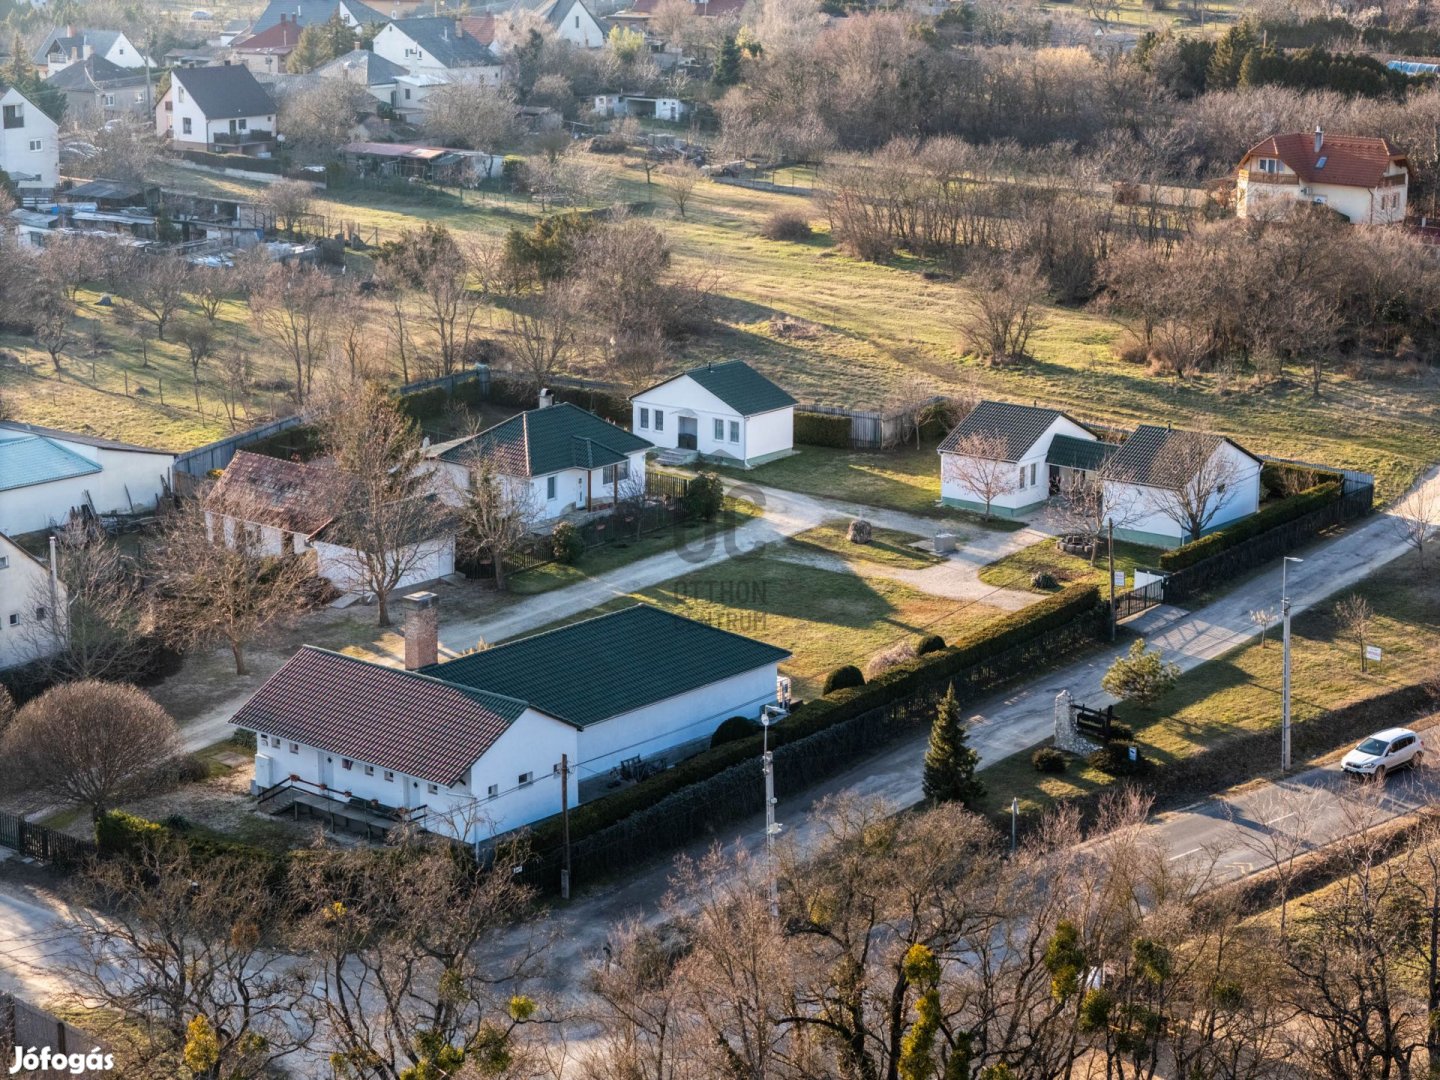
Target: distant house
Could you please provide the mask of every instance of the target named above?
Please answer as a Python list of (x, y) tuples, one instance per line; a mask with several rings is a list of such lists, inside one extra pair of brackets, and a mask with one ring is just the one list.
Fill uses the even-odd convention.
[[(659, 40), (650, 26), (653, 15), (665, 0), (635, 0), (630, 6), (607, 16), (607, 20), (610, 24), (640, 31), (650, 40), (653, 49), (658, 51), (672, 48), (671, 43)], [(728, 23), (738, 28), (740, 16), (748, 0), (696, 0), (691, 7), (697, 15), (704, 19)]]
[(599, 116), (610, 117), (633, 116), (679, 122), (685, 115), (688, 107), (679, 98), (618, 93), (595, 95), (594, 110)]
[(412, 75), (444, 77), (451, 81), (466, 81), (498, 86), (502, 76), (501, 62), (490, 49), (465, 31), (462, 23), (453, 18), (430, 17), (395, 20), (385, 25), (375, 37), (372, 48), (376, 55), (408, 70)]
[(1115, 529), (1116, 538), (1153, 546), (1175, 547), (1195, 539), (1185, 521), (1190, 517), (1205, 535), (1256, 512), (1259, 507), (1262, 461), (1231, 440), (1218, 435), (1183, 431), (1143, 424), (1124, 440), (1107, 462), (1103, 496), (1105, 504), (1129, 507), (1127, 525)]
[(146, 59), (139, 48), (122, 31), (89, 29), (69, 26), (50, 30), (32, 55), (32, 63), (48, 78), (68, 66), (96, 56), (121, 68), (145, 68)]
[(276, 134), (276, 104), (270, 94), (244, 65), (229, 64), (224, 66), (174, 69), (170, 87), (155, 108), (156, 135), (170, 140), (175, 147), (221, 153), (268, 154), (273, 147)]
[(693, 451), (711, 458), (731, 461), (750, 467), (785, 455), (793, 450), (794, 397), (740, 360), (701, 367), (679, 374), (631, 397), (633, 430), (662, 448)]
[(303, 27), (324, 24), (337, 14), (346, 25), (357, 27), (383, 24), (388, 19), (381, 12), (357, 0), (271, 0), (250, 28), (250, 35), (260, 34), (280, 22), (282, 17)]
[(341, 80), (363, 88), (381, 103), (393, 106), (395, 102), (396, 78), (408, 74), (408, 70), (384, 58), (369, 50), (357, 49), (336, 58), (315, 69), (311, 74), (323, 78)]
[[(335, 471), (325, 466), (305, 464), (239, 451), (204, 498), (210, 529), (220, 529), (228, 545), (234, 542), (237, 529), (244, 529), (256, 553), (273, 556), (315, 553), (315, 572), (345, 593), (363, 591), (366, 585), (359, 577), (354, 550), (334, 526), (334, 495), (337, 485)], [(405, 588), (455, 573), (455, 538), (448, 528), (437, 535), (420, 538), (404, 549), (399, 562), (409, 567), (396, 587)]]
[(255, 788), (263, 808), (276, 813), (298, 800), (343, 817), (377, 811), (415, 821), (425, 830), (475, 843), (553, 815), (562, 809), (562, 759), (568, 762), (568, 800), (572, 806), (603, 792), (612, 771), (629, 762), (672, 760), (706, 748), (715, 729), (729, 716), (759, 717), (762, 706), (776, 699), (778, 666), (788, 651), (646, 605), (639, 605), (436, 664), (436, 611), (432, 594), (416, 594), (406, 625), (407, 668), (400, 670), (306, 646), (264, 684), (231, 719), (235, 727), (257, 733)]
[(125, 514), (152, 509), (170, 485), (175, 453), (86, 435), (12, 422), (0, 422), (0, 532), (18, 535), (64, 526), (73, 510), (80, 513)]
[(279, 21), (265, 29), (246, 38), (233, 42), (230, 48), (233, 59), (258, 75), (275, 75), (286, 71), (288, 58), (298, 45), (302, 27), (289, 16), (282, 13)]
[(58, 124), (16, 89), (0, 81), (0, 167), (22, 193), (54, 190), (59, 178), (59, 151)]
[(53, 653), (58, 648), (67, 606), (65, 589), (50, 566), (36, 558), (0, 531), (0, 672)]
[(1003, 473), (990, 473), (1005, 482), (991, 485), (990, 513), (1012, 518), (1038, 507), (1061, 489), (1067, 470), (1091, 461), (1083, 444), (1098, 442), (1093, 432), (1059, 410), (994, 401), (982, 401), (949, 433), (937, 448), (941, 461), (941, 504), (982, 512), (986, 510), (985, 491), (976, 489), (975, 476), (987, 470), (976, 468), (964, 450), (984, 446), (995, 456), (989, 460), (1006, 467)]
[(46, 84), (64, 93), (67, 102), (66, 117), (85, 124), (95, 124), (128, 116), (147, 115), (150, 111), (150, 77), (144, 68), (120, 67), (101, 57), (93, 55), (84, 61), (66, 66), (45, 80)]
[(608, 33), (583, 0), (551, 0), (536, 11), (554, 29), (556, 37), (581, 48), (596, 49), (604, 47)]
[(1298, 204), (1322, 205), (1339, 213), (1355, 224), (1391, 224), (1405, 221), (1410, 170), (1407, 156), (1395, 149), (1386, 138), (1326, 135), (1318, 125), (1313, 135), (1302, 133), (1277, 134), (1255, 145), (1242, 157), (1237, 171), (1236, 212), (1243, 219), (1279, 214)]
[(489, 458), (516, 498), (529, 504), (538, 520), (553, 520), (569, 512), (586, 511), (608, 506), (626, 494), (626, 484), (643, 486), (645, 479), (645, 455), (653, 443), (570, 403), (559, 403), (525, 411), (479, 434), (430, 446), (427, 452), (434, 472), (436, 488), (443, 497), (457, 503), (471, 486), (471, 469), (479, 458)]

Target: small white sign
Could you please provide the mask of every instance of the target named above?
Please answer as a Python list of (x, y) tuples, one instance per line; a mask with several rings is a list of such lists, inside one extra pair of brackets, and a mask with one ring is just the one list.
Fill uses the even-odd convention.
[(1124, 589), (1126, 581), (1126, 576), (1124, 570), (1113, 571), (1113, 584), (1118, 589)]
[(1365, 657), (1367, 661), (1379, 662), (1382, 658), (1382, 651), (1380, 647), (1376, 646), (1365, 646)]

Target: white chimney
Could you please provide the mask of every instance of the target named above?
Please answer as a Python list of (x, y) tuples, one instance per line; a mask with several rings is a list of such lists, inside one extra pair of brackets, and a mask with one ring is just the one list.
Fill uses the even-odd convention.
[(1323, 143), (1323, 131), (1320, 125), (1317, 123), (1314, 133), (1314, 150), (1317, 155), (1320, 153)]
[(554, 404), (554, 399), (553, 392), (547, 388), (542, 388), (539, 393), (538, 404), (538, 408), (548, 408)]

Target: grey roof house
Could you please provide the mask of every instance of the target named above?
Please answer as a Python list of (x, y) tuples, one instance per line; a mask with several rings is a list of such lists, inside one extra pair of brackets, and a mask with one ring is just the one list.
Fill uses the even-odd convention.
[(171, 85), (155, 109), (157, 135), (170, 138), (177, 146), (220, 152), (264, 154), (272, 148), (276, 133), (276, 103), (269, 92), (245, 66), (238, 64), (227, 64), (219, 66), (173, 69)]
[(143, 115), (149, 112), (151, 79), (145, 68), (121, 67), (96, 54), (80, 62), (67, 65), (45, 80), (45, 84), (63, 92), (67, 102), (66, 116), (77, 121), (92, 123), (133, 115)]

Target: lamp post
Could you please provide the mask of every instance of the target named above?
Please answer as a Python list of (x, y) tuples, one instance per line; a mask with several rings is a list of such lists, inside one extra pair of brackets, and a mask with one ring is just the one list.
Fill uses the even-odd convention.
[(775, 810), (776, 800), (774, 792), (773, 755), (768, 749), (768, 729), (777, 718), (767, 706), (761, 713), (762, 733), (762, 767), (764, 776), (766, 819), (766, 848), (769, 906), (772, 919), (778, 919), (778, 885), (775, 868), (774, 844), (781, 827), (775, 820)]
[(1282, 604), (1283, 646), (1282, 669), (1282, 735), (1281, 762), (1282, 772), (1291, 769), (1291, 653), (1290, 646), (1291, 638), (1290, 599), (1288, 593), (1288, 563), (1301, 563), (1303, 559), (1287, 556), (1282, 559)]

